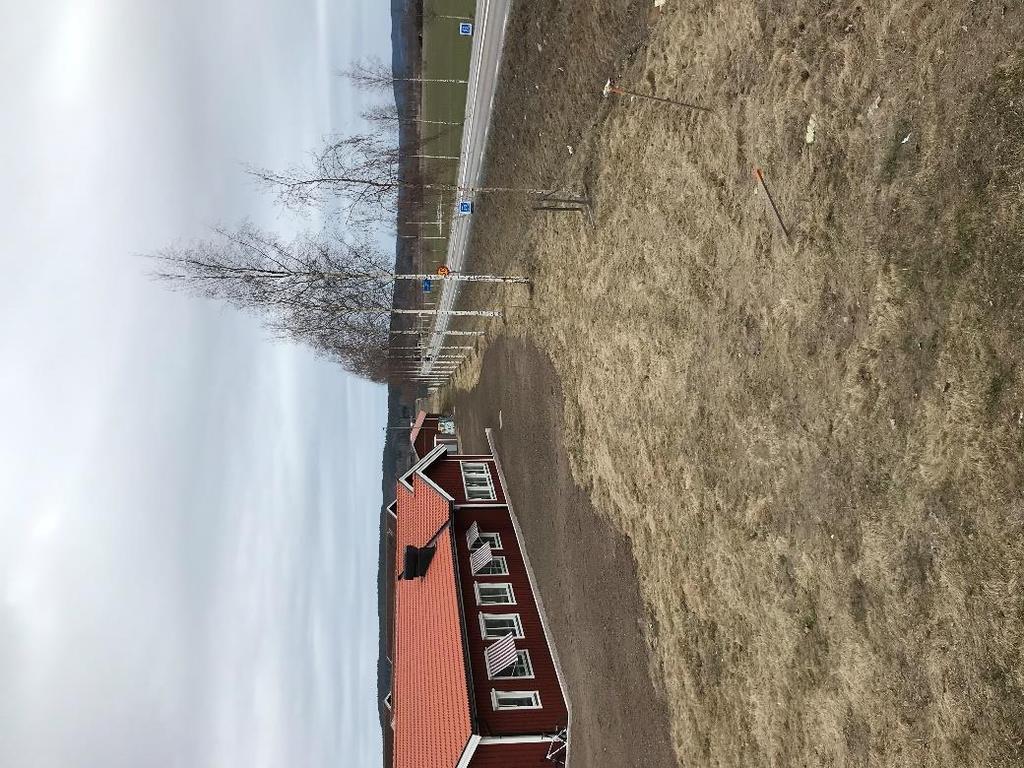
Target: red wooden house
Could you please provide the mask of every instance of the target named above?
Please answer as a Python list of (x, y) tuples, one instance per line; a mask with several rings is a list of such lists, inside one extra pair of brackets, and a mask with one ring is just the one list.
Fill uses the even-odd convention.
[(445, 445), (450, 452), (458, 454), (459, 448), (454, 419), (444, 414), (432, 414), (421, 410), (412, 425), (410, 439), (417, 459), (421, 459), (439, 445)]
[(565, 764), (568, 756), (568, 707), (514, 515), (508, 503), (499, 466), (492, 455), (453, 455), (440, 443), (424, 455), (397, 483), (393, 616), (391, 714), (394, 768), (541, 768)]

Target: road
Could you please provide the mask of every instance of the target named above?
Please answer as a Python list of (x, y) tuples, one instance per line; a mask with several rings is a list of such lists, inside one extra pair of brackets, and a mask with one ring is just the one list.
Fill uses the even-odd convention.
[[(477, 0), (464, 125), (457, 184), (461, 188), (468, 189), (480, 186), (492, 109), (502, 54), (506, 24), (513, 0)], [(441, 293), (438, 303), (438, 313), (428, 344), (427, 359), (422, 368), (423, 373), (430, 373), (434, 365), (433, 361), (443, 344), (450, 317), (444, 313), (452, 310), (458, 297), (459, 281), (442, 281)], [(473, 219), (472, 215), (460, 215), (456, 213), (451, 226), (446, 262), (451, 270), (457, 272), (462, 270), (466, 260)], [(461, 195), (462, 199), (473, 201), (474, 195), (468, 192)]]

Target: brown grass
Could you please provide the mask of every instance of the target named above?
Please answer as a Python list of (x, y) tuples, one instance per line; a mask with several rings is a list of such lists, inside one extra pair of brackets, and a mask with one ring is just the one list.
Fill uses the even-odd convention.
[[(511, 300), (509, 332), (530, 336), (547, 351), (564, 383), (566, 440), (575, 478), (634, 546), (642, 593), (658, 623), (650, 636), (656, 675), (666, 683), (678, 758), (685, 765), (1024, 765), (1024, 493), (1024, 253), (1024, 60), (1016, 49), (1024, 29), (1016, 4), (979, 2), (699, 3), (671, 2), (623, 77), (630, 87), (715, 107), (712, 117), (640, 101), (612, 101), (560, 172), (597, 194), (596, 227), (570, 215), (535, 218), (516, 241), (498, 226), (478, 236), (495, 262), (512, 261), (537, 277), (532, 302)], [(793, 238), (786, 244), (751, 180), (754, 166), (763, 167)], [(803, 139), (811, 114), (818, 124), (813, 145)]]

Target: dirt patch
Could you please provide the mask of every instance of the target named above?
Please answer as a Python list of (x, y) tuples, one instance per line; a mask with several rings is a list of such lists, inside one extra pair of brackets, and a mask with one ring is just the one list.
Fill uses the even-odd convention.
[[(643, 33), (635, 51), (621, 39), (609, 49), (620, 52), (563, 81), (548, 76), (544, 108), (503, 91), (498, 109), (508, 125), (524, 121), (552, 142), (506, 143), (492, 167), (512, 183), (548, 178), (591, 191), (597, 200), (593, 226), (578, 215), (531, 216), (493, 203), (476, 230), (475, 265), (528, 271), (535, 279), (533, 297), (508, 297), (506, 333), (531, 339), (549, 355), (562, 382), (564, 439), (574, 479), (633, 548), (641, 594), (653, 618), (654, 668), (667, 693), (675, 752), (687, 765), (1024, 765), (1024, 379), (1019, 362), (1024, 355), (1024, 64), (1019, 49), (1024, 22), (1018, 5), (981, 2), (675, 3)], [(624, 84), (714, 108), (713, 115), (625, 99), (595, 103), (586, 123), (580, 94), (598, 92), (617, 61)], [(754, 166), (763, 168), (792, 237), (784, 239), (751, 179)], [(558, 109), (560, 91), (581, 129), (572, 154), (561, 156)], [(528, 386), (533, 369), (507, 363), (515, 385)], [(531, 57), (525, 42), (509, 50)], [(554, 42), (572, 53), (573, 38)]]
[(645, 627), (650, 621), (638, 590), (632, 548), (624, 535), (596, 514), (586, 494), (573, 483), (562, 441), (562, 393), (557, 375), (544, 354), (525, 341), (500, 340), (487, 350), (479, 384), (471, 391), (458, 391), (453, 399), (464, 450), (488, 452), (484, 428), (495, 428), (498, 451), (534, 569), (566, 678), (567, 692), (573, 705), (572, 764), (575, 768), (596, 768), (600, 766), (631, 766), (653, 768), (675, 766), (664, 694), (654, 686), (661, 675), (651, 676)]

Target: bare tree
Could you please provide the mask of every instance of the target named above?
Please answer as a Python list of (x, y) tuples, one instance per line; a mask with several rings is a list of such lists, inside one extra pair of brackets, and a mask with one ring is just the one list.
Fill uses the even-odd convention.
[(417, 124), (451, 126), (463, 126), (463, 121), (449, 121), (429, 120), (418, 118), (405, 118), (400, 115), (396, 104), (382, 104), (366, 109), (361, 116), (368, 122), (387, 128), (403, 125)]
[[(157, 264), (153, 274), (158, 279), (195, 294), (226, 301), (261, 316), (267, 327), (278, 335), (305, 343), (356, 373), (371, 378), (381, 376), (387, 361), (392, 315), (437, 315), (437, 309), (397, 309), (393, 306), (395, 280), (447, 279), (480, 282), (523, 283), (526, 278), (512, 276), (466, 275), (395, 274), (382, 253), (367, 241), (350, 242), (342, 238), (305, 233), (288, 242), (247, 222), (235, 229), (217, 228), (214, 238), (171, 247), (150, 255)], [(452, 310), (446, 315), (497, 316), (497, 311)]]
[(293, 167), (283, 171), (255, 168), (248, 169), (257, 181), (276, 194), (286, 206), (297, 208), (341, 201), (354, 214), (371, 218), (383, 211), (392, 212), (396, 210), (399, 193), (404, 191), (414, 197), (422, 197), (423, 192), (428, 190), (453, 192), (468, 195), (491, 194), (552, 194), (554, 190), (523, 187), (485, 186), (467, 186), (421, 179), (415, 173), (403, 175), (401, 165), (402, 154), (399, 149), (379, 136), (358, 134), (329, 141), (311, 157), (310, 165)]
[(339, 73), (347, 78), (357, 87), (364, 90), (391, 90), (396, 83), (441, 83), (465, 85), (469, 81), (464, 79), (445, 78), (397, 77), (390, 66), (375, 57), (369, 57), (358, 60)]

